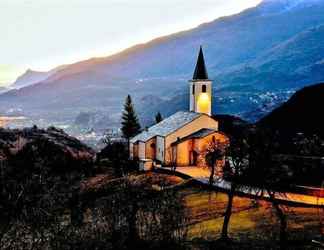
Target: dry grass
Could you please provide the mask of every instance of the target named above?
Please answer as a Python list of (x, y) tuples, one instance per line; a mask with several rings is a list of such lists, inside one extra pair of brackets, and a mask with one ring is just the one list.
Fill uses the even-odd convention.
[[(270, 203), (263, 201), (256, 202), (252, 199), (241, 197), (235, 197), (234, 201), (233, 212), (229, 228), (230, 236), (236, 242), (242, 242), (242, 244), (248, 244), (247, 248), (253, 246), (260, 249), (276, 247), (278, 237), (279, 225), (275, 214)], [(188, 240), (197, 240), (214, 241), (219, 238), (223, 221), (223, 215), (227, 201), (227, 194), (200, 190), (195, 188), (181, 191), (190, 218)], [(285, 209), (288, 216), (288, 232), (291, 249), (312, 249), (311, 244), (311, 239), (323, 237), (320, 232), (318, 209), (314, 208), (300, 208), (286, 207)]]
[[(263, 201), (256, 202), (255, 200), (243, 197), (234, 197), (233, 212), (231, 219), (229, 230), (230, 236), (235, 242), (231, 245), (227, 244), (223, 245), (217, 245), (217, 240), (220, 236), (223, 220), (223, 216), (227, 203), (227, 195), (223, 193), (219, 192), (204, 190), (195, 187), (186, 187), (178, 191), (184, 202), (189, 217), (188, 230), (188, 249), (275, 249), (278, 247), (279, 229), (279, 223), (270, 203)], [(324, 239), (320, 232), (320, 227), (318, 209), (312, 208), (306, 208), (286, 207), (286, 213), (288, 216), (288, 234), (290, 242), (290, 249), (316, 249), (311, 244), (311, 239)], [(167, 187), (171, 187), (184, 182), (181, 178), (164, 174), (146, 173), (134, 177), (134, 180), (149, 182), (152, 186)], [(103, 184), (109, 177), (105, 176), (100, 176), (89, 181), (89, 183)]]

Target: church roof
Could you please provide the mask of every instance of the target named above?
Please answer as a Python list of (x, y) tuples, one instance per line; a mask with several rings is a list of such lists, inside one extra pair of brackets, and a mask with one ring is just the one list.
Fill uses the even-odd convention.
[(208, 75), (205, 63), (202, 47), (200, 46), (199, 54), (198, 57), (195, 69), (193, 76), (193, 80), (208, 80)]
[(203, 128), (189, 135), (184, 137), (177, 141), (171, 144), (172, 145), (176, 145), (187, 140), (192, 139), (198, 139), (203, 138), (216, 132), (218, 132), (217, 130), (205, 128)]
[(138, 135), (133, 138), (132, 138), (130, 142), (134, 143), (138, 141), (142, 141), (145, 142), (150, 139), (156, 136), (166, 136), (170, 134), (180, 128), (196, 119), (204, 114), (192, 112), (184, 111), (180, 111), (163, 120), (159, 123), (151, 127), (146, 131), (144, 131)]

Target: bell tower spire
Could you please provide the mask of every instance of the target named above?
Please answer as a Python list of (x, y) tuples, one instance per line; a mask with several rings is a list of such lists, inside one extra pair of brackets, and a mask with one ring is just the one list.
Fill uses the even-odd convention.
[(190, 111), (199, 113), (203, 113), (211, 115), (212, 99), (212, 82), (213, 81), (209, 80), (203, 53), (202, 46), (200, 46), (198, 57), (192, 80), (190, 80)]
[(208, 74), (206, 68), (203, 52), (202, 47), (201, 45), (200, 48), (199, 52), (195, 69), (193, 76), (193, 80), (208, 80)]

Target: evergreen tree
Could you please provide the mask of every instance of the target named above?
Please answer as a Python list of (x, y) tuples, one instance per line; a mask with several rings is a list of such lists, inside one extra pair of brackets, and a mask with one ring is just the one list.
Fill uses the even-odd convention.
[(139, 123), (138, 118), (134, 109), (134, 108), (131, 97), (132, 96), (128, 95), (125, 102), (124, 107), (124, 111), (122, 115), (122, 131), (124, 138), (126, 138), (129, 143), (129, 141), (130, 139), (139, 133), (141, 128)]
[(155, 117), (156, 124), (162, 121), (163, 119), (163, 118), (160, 112), (158, 112)]

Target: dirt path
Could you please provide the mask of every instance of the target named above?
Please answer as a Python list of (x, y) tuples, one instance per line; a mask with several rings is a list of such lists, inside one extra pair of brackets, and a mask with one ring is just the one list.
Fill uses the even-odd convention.
[[(324, 197), (320, 197), (309, 195), (287, 192), (285, 193), (276, 193), (276, 197), (279, 201), (293, 203), (297, 205), (319, 206), (324, 207)], [(165, 167), (161, 167), (157, 169), (166, 172), (164, 173), (174, 174), (178, 174), (192, 178), (205, 185), (209, 185), (209, 180), (210, 172), (208, 169), (193, 167), (177, 167), (175, 172), (169, 168)], [(247, 186), (243, 186), (239, 188), (239, 192), (245, 195), (257, 196), (264, 199), (268, 199), (268, 195), (260, 193), (260, 191), (254, 188)], [(214, 183), (213, 186), (220, 189), (225, 190), (229, 190), (231, 187), (231, 183), (221, 178), (217, 178)]]

